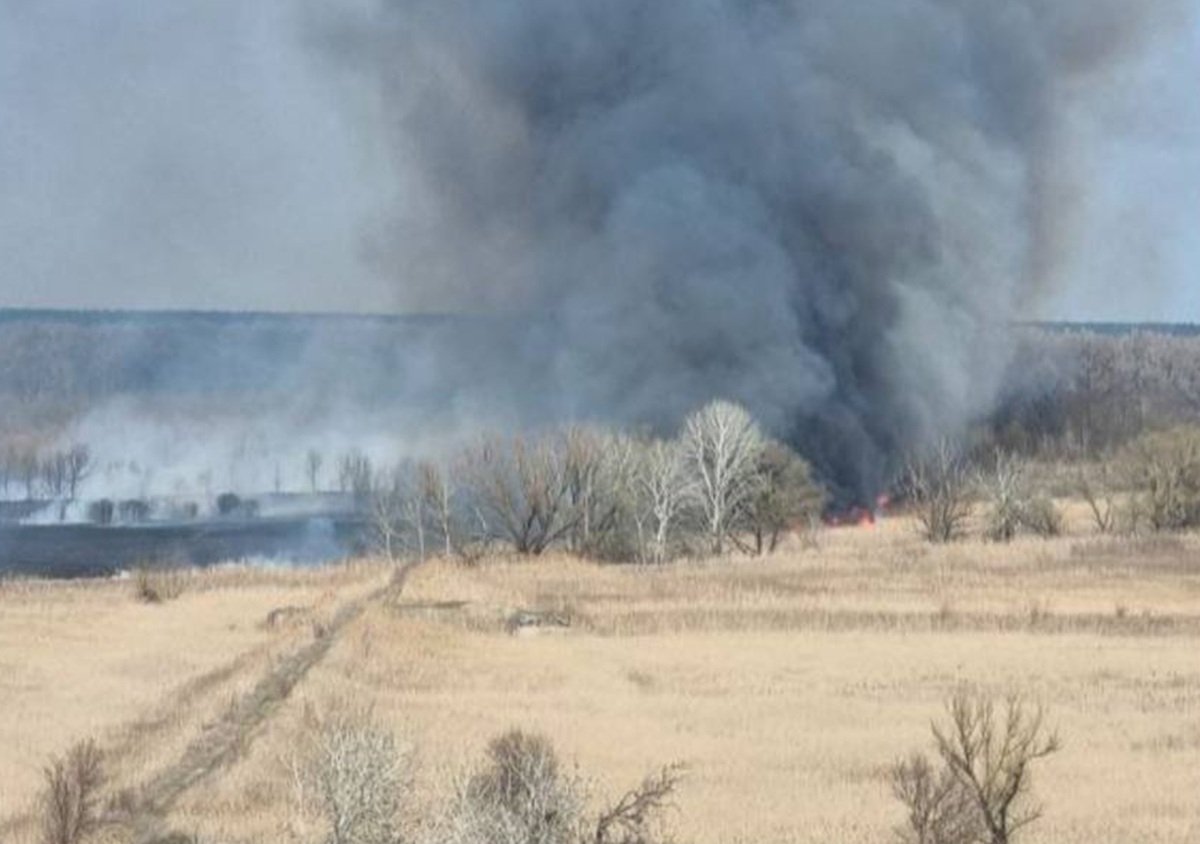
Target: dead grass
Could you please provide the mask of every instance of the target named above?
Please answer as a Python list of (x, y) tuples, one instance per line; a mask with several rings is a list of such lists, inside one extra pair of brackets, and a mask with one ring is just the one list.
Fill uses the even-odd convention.
[(380, 583), (380, 570), (356, 565), (315, 571), (263, 572), (229, 568), (179, 574), (188, 584), (177, 599), (165, 604), (139, 603), (126, 579), (65, 582), (10, 580), (0, 585), (0, 791), (0, 837), (10, 841), (6, 828), (29, 831), (23, 819), (40, 783), (41, 766), (79, 739), (94, 736), (104, 748), (115, 791), (136, 785), (161, 764), (179, 754), (205, 722), (216, 717), (253, 684), (262, 668), (312, 634), (308, 630), (270, 631), (264, 622), (269, 610), (284, 604), (305, 604), (326, 615), (351, 596)]
[[(375, 604), (336, 635), (331, 648), (231, 767), (191, 788), (173, 807), (169, 826), (211, 841), (311, 840), (319, 833), (293, 811), (289, 772), (312, 709), (342, 698), (373, 705), (375, 716), (418, 747), (417, 800), (432, 801), (493, 737), (513, 727), (547, 734), (610, 794), (667, 762), (688, 764), (673, 821), (683, 842), (880, 842), (900, 818), (887, 778), (895, 759), (928, 743), (928, 724), (962, 680), (1044, 701), (1066, 744), (1037, 774), (1047, 816), (1026, 841), (1069, 844), (1098, 841), (1191, 842), (1200, 837), (1200, 659), (1200, 539), (1107, 540), (1089, 534), (1085, 513), (1072, 504), (1065, 537), (997, 545), (974, 541), (931, 549), (902, 518), (871, 529), (829, 531), (814, 551), (793, 547), (772, 558), (687, 562), (655, 569), (597, 566), (562, 557), (487, 562), (473, 569), (438, 561), (412, 573), (401, 601)], [(245, 572), (205, 575), (168, 606), (138, 605), (119, 585), (5, 584), (0, 594), (0, 699), (15, 715), (0, 722), (0, 815), (21, 810), (37, 784), (37, 766), (78, 737), (96, 735), (104, 746), (126, 748), (110, 761), (122, 782), (137, 783), (181, 751), (206, 722), (237, 702), (281, 655), (312, 634), (306, 629), (267, 630), (261, 622), (273, 607), (333, 605), (380, 582), (381, 570), (319, 574)], [(511, 636), (505, 622), (517, 610), (549, 611), (572, 620), (566, 629)]]

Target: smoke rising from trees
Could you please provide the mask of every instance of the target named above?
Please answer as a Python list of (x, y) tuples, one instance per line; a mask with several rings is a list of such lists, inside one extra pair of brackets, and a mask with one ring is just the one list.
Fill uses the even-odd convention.
[(417, 309), (514, 313), (528, 321), (514, 366), (527, 379), (520, 400), (563, 415), (602, 414), (637, 423), (665, 424), (715, 395), (745, 402), (772, 430), (791, 437), (832, 477), (862, 494), (877, 488), (901, 452), (951, 433), (990, 408), (1008, 357), (1008, 322), (1028, 312), (1048, 286), (1072, 231), (1074, 201), (1068, 119), (1081, 92), (1099, 84), (1182, 9), (1178, 4), (1041, 0), (919, 0), (866, 4), (821, 0), (713, 0), (691, 3), (567, 0), (394, 0), (324, 20), (325, 45), (361, 83), (376, 92), (405, 199), (372, 235), (373, 259), (397, 279), (400, 301)]
[(340, 0), (330, 3), (214, 3), (163, 8), (123, 2), (93, 8), (49, 0), (0, 3), (0, 246), (24, 291), (68, 287), (79, 305), (222, 306), (436, 312), (475, 317), (461, 327), (409, 335), (389, 351), (391, 385), (380, 388), (378, 373), (335, 373), (343, 388), (332, 412), (320, 395), (341, 340), (322, 335), (297, 360), (319, 373), (287, 372), (289, 409), (318, 407), (316, 427), (363, 409), (399, 439), (421, 439), (421, 429), (505, 428), (593, 418), (667, 430), (714, 396), (744, 402), (773, 434), (790, 439), (845, 491), (866, 498), (883, 483), (903, 452), (957, 430), (992, 406), (1009, 354), (1006, 326), (1053, 291), (1088, 197), (1076, 174), (1074, 132), (1131, 60), (1186, 22), (1185, 0), (905, 0), (859, 4), (830, 0)]

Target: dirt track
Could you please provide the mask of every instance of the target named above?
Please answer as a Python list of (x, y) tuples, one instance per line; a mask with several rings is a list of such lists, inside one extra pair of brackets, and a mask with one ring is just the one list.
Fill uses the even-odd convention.
[(185, 792), (215, 772), (230, 764), (247, 748), (253, 737), (310, 671), (329, 651), (342, 631), (362, 614), (369, 605), (384, 598), (398, 596), (410, 567), (400, 570), (388, 585), (342, 607), (312, 641), (282, 659), (258, 681), (251, 691), (237, 700), (224, 717), (207, 729), (189, 745), (179, 759), (153, 776), (140, 788), (135, 807), (126, 822), (131, 830), (131, 839), (138, 844), (146, 844), (163, 838), (167, 832), (164, 820), (172, 807)]

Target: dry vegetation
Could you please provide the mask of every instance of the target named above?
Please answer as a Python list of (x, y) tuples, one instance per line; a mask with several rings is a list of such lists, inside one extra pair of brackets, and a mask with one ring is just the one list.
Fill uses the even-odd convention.
[[(236, 570), (186, 574), (177, 598), (166, 603), (140, 603), (130, 582), (57, 583), (9, 582), (0, 587), (0, 816), (3, 841), (39, 841), (42, 829), (32, 810), (46, 764), (89, 736), (97, 741), (107, 779), (97, 810), (110, 820), (93, 837), (127, 841), (135, 831), (180, 832), (204, 842), (321, 841), (331, 836), (319, 797), (305, 768), (314, 748), (337, 760), (400, 751), (405, 764), (388, 775), (403, 785), (399, 818), (445, 817), (451, 802), (467, 799), (496, 738), (514, 728), (548, 738), (582, 807), (579, 816), (594, 819), (620, 805), (630, 786), (673, 762), (686, 767), (660, 818), (681, 842), (883, 842), (905, 821), (906, 809), (893, 795), (896, 764), (931, 746), (930, 722), (956, 724), (944, 704), (964, 683), (1000, 703), (1015, 693), (1027, 700), (1026, 723), (1045, 705), (1046, 736), (1061, 736), (1062, 750), (1037, 761), (1029, 810), (1042, 812), (1018, 840), (1032, 842), (1190, 842), (1200, 834), (1200, 538), (1190, 535), (1126, 537), (1097, 535), (1086, 503), (1064, 505), (1063, 536), (930, 545), (910, 518), (823, 532), (813, 548), (792, 538), (766, 558), (734, 557), (647, 567), (598, 565), (551, 553), (536, 559), (488, 559), (475, 566), (434, 560), (411, 572), (402, 594), (374, 592), (390, 580), (386, 566), (366, 564), (311, 573)], [(267, 711), (212, 771), (189, 776), (148, 828), (129, 821), (144, 789), (252, 704)], [(268, 709), (263, 684), (303, 648), (314, 658)], [(330, 712), (370, 709), (370, 728), (329, 733)], [(966, 533), (984, 534), (989, 515), (981, 509)], [(358, 615), (338, 610), (374, 594)]]

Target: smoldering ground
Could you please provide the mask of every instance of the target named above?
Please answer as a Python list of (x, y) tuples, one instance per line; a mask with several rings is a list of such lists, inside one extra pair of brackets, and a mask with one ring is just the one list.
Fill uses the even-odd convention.
[[(438, 312), (464, 319), (459, 328), (393, 344), (381, 368), (344, 364), (336, 337), (316, 340), (272, 378), (291, 387), (268, 428), (298, 440), (297, 430), (376, 431), (409, 444), (450, 432), (586, 419), (669, 429), (689, 409), (717, 395), (745, 402), (774, 433), (792, 440), (839, 487), (865, 498), (881, 485), (899, 456), (988, 412), (1006, 368), (1009, 320), (1028, 314), (1055, 284), (1086, 191), (1073, 174), (1073, 125), (1129, 62), (1176, 32), (1188, 6), (1181, 0), (1130, 3), (1119, 0), (905, 0), (857, 4), (824, 0), (612, 0), (350, 0), (234, 13), (234, 4), (144, 18), (117, 3), (110, 40), (67, 41), (121, 69), (129, 93), (114, 100), (139, 119), (117, 132), (103, 114), (96, 149), (64, 141), (63, 109), (15, 106), (29, 141), (44, 133), (84, 162), (123, 163), (114, 179), (84, 180), (96, 195), (115, 184), (124, 200), (114, 210), (56, 177), (43, 195), (79, 198), (70, 233), (112, 244), (99, 268), (67, 237), (65, 272), (98, 278), (99, 301), (135, 274), (148, 304), (195, 301), (196, 291), (242, 289), (286, 307)], [(48, 39), (73, 16), (67, 7), (14, 4), (6, 13)], [(43, 92), (82, 100), (95, 83), (66, 59)], [(219, 45), (223, 77), (193, 50), (173, 50), (176, 40)], [(24, 189), (19, 231), (44, 225)], [(265, 138), (255, 138), (254, 117), (270, 113)], [(345, 231), (361, 241), (351, 269)], [(16, 79), (41, 80), (33, 59)], [(22, 273), (48, 266), (35, 252)]]

